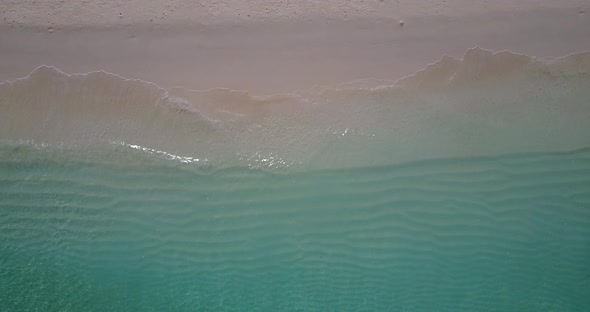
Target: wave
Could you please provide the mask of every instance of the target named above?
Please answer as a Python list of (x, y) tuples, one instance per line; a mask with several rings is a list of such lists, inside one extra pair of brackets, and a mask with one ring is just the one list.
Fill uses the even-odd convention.
[(170, 160), (205, 159), (212, 166), (245, 165), (254, 168), (334, 168), (381, 165), (424, 159), (567, 150), (590, 146), (590, 58), (589, 51), (552, 59), (538, 59), (505, 51), (495, 53), (478, 47), (467, 51), (461, 60), (446, 56), (412, 75), (394, 82), (367, 79), (339, 85), (312, 88), (287, 94), (255, 95), (245, 91), (225, 89), (189, 90), (179, 87), (165, 89), (153, 83), (101, 71), (79, 74), (67, 74), (52, 66), (41, 66), (24, 78), (0, 83), (0, 139), (5, 143), (24, 142), (82, 148), (116, 144), (140, 147), (144, 152), (161, 155), (183, 155)]

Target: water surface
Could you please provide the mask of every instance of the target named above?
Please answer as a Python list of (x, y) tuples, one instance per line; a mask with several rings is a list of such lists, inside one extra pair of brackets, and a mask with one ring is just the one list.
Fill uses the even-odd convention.
[(45, 148), (5, 147), (0, 150), (0, 310), (5, 311), (583, 311), (589, 306), (590, 268), (590, 149), (558, 153), (532, 153), (491, 157), (442, 159), (396, 165), (342, 170), (319, 170), (296, 173), (267, 172), (240, 167), (219, 170), (201, 169), (173, 160), (164, 160), (132, 150), (114, 152), (103, 161), (91, 160), (83, 153), (66, 153)]

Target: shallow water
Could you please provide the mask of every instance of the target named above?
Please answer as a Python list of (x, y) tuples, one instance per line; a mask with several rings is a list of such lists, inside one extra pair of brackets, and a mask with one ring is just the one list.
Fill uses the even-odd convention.
[(108, 149), (115, 144), (190, 158), (217, 168), (242, 166), (255, 168), (299, 170), (339, 169), (389, 165), (428, 159), (498, 155), (518, 153), (567, 151), (590, 146), (590, 52), (574, 54), (552, 60), (541, 60), (524, 55), (473, 48), (467, 51), (462, 59), (445, 57), (410, 76), (395, 82), (369, 80), (316, 88), (286, 94), (258, 95), (245, 91), (227, 89), (191, 90), (180, 88), (166, 89), (147, 81), (126, 78), (102, 71), (71, 75), (51, 66), (41, 66), (22, 79), (0, 83), (0, 142), (26, 142), (38, 145)]
[(245, 91), (225, 89), (201, 90), (165, 89), (153, 83), (102, 72), (69, 75), (52, 66), (41, 66), (24, 78), (0, 83), (0, 311), (585, 311), (590, 304), (590, 110), (590, 53), (579, 53), (548, 61), (508, 52), (495, 53), (473, 47), (460, 60), (447, 57), (397, 82), (366, 80), (278, 95), (255, 95)]
[(0, 150), (0, 310), (5, 311), (583, 311), (589, 306), (590, 268), (590, 149), (559, 153), (534, 153), (481, 158), (453, 158), (347, 170), (318, 170), (296, 173), (276, 173), (237, 167), (214, 171), (192, 168), (172, 160), (151, 161), (124, 150), (110, 155), (108, 163), (88, 159), (85, 154), (62, 153), (42, 148), (5, 147)]

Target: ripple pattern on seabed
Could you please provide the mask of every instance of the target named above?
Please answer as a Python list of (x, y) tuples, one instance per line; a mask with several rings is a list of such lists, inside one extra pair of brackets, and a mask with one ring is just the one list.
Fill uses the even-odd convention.
[(240, 168), (233, 168), (202, 174), (178, 165), (166, 166), (159, 162), (122, 165), (89, 162), (85, 156), (48, 159), (43, 149), (5, 147), (0, 154), (0, 310), (5, 311), (454, 311), (583, 311), (588, 305), (590, 243), (590, 151), (585, 149), (562, 153), (538, 153), (482, 158), (440, 159), (393, 166), (283, 174)]

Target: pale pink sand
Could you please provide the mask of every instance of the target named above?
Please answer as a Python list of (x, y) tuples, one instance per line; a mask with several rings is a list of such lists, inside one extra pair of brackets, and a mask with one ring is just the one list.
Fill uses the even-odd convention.
[(352, 1), (199, 1), (92, 1), (2, 1), (0, 13), (0, 81), (24, 76), (41, 64), (52, 65), (70, 73), (104, 70), (128, 77), (139, 78), (157, 83), (163, 87), (182, 86), (194, 89), (221, 87), (249, 90), (258, 93), (276, 93), (366, 78), (393, 80), (412, 73), (437, 60), (444, 54), (459, 57), (469, 48), (477, 46), (493, 50), (506, 50), (538, 57), (560, 56), (590, 49), (590, 14), (586, 13), (587, 1), (469, 1), (463, 0), (431, 1), (356, 0)]
[(89, 0), (66, 1), (60, 0), (4, 0), (0, 6), (0, 19), (4, 24), (8, 23), (44, 26), (93, 26), (141, 24), (145, 23), (170, 24), (178, 23), (198, 25), (229, 24), (250, 22), (308, 20), (323, 21), (327, 19), (339, 20), (365, 18), (376, 19), (408, 19), (421, 16), (463, 17), (469, 15), (489, 14), (500, 11), (514, 13), (530, 12), (539, 9), (565, 8), (571, 10), (582, 10), (588, 8), (588, 0), (566, 0), (562, 1), (548, 0), (372, 0), (327, 0), (305, 1), (283, 0), (254, 0), (250, 1), (238, 0), (158, 0), (154, 1), (138, 0), (105, 0), (101, 1)]

